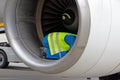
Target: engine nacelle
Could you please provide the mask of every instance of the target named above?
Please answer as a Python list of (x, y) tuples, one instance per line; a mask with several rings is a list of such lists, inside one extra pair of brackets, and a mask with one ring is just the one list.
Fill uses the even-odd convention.
[[(12, 47), (20, 59), (29, 66), (35, 70), (45, 73), (49, 74), (53, 74), (57, 76), (76, 77), (84, 77), (103, 76), (108, 75), (119, 72), (120, 70), (120, 21), (120, 10), (119, 12), (120, 6), (120, 1), (116, 0), (8, 0), (5, 14), (6, 30), (9, 41)], [(65, 57), (59, 60), (49, 60), (43, 59), (39, 57), (41, 52), (42, 52), (40, 48), (41, 47), (43, 47), (41, 41), (43, 37), (47, 34), (51, 32), (56, 32), (54, 31), (59, 32), (69, 32), (77, 34), (77, 38), (75, 43), (73, 47), (68, 53)], [(71, 19), (63, 19), (67, 16), (67, 17), (71, 16)]]

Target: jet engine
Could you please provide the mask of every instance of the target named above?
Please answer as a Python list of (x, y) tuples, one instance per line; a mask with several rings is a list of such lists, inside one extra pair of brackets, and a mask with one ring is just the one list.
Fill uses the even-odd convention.
[[(120, 1), (118, 0), (8, 0), (6, 5), (5, 16), (6, 31), (8, 39), (13, 49), (21, 60), (33, 69), (47, 74), (54, 74), (55, 76), (76, 77), (88, 77), (103, 76), (108, 75), (119, 72), (120, 70), (120, 10), (119, 12), (120, 6)], [(52, 32), (68, 32), (72, 33), (77, 34), (77, 37), (73, 47), (67, 54), (66, 56), (58, 60), (53, 60), (45, 59), (41, 57), (41, 53), (43, 52), (41, 48), (43, 47), (42, 42), (43, 37)]]

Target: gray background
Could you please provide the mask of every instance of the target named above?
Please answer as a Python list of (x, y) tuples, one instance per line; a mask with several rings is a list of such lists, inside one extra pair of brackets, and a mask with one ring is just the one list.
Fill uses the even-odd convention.
[(0, 22), (3, 22), (4, 11), (5, 7), (6, 0), (0, 0)]

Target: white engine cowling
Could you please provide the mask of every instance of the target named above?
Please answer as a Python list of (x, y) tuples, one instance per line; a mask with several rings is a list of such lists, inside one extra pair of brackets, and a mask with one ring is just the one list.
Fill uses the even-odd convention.
[[(120, 10), (119, 12), (120, 5), (120, 1), (118, 0), (8, 0), (5, 14), (6, 30), (9, 41), (12, 47), (20, 59), (29, 66), (35, 70), (45, 73), (49, 74), (53, 74), (57, 76), (74, 77), (88, 77), (103, 76), (108, 75), (119, 72), (120, 70), (120, 16)], [(65, 57), (59, 60), (46, 60), (39, 57), (39, 56), (41, 52), (40, 47), (42, 47), (41, 40), (43, 36), (51, 32), (57, 31), (61, 31), (62, 30), (68, 32), (78, 33), (77, 34), (77, 38), (73, 48), (71, 49)], [(62, 18), (61, 14), (67, 13), (70, 15), (74, 16), (73, 22), (69, 24), (70, 23), (62, 22), (62, 27), (57, 25), (56, 19)], [(53, 26), (53, 22), (55, 27), (51, 29), (50, 25), (50, 31), (49, 32), (48, 24)], [(61, 12), (60, 14), (61, 9), (65, 9), (63, 13)], [(48, 18), (52, 17), (51, 24), (49, 19)], [(60, 17), (56, 18), (56, 13)], [(43, 19), (47, 17), (47, 22), (46, 19)], [(71, 11), (71, 13), (69, 14), (69, 11)], [(73, 27), (76, 26), (78, 27)]]

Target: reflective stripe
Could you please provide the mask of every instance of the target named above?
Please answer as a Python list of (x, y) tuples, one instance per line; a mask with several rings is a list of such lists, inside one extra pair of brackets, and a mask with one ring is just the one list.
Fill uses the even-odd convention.
[(53, 37), (53, 33), (51, 34), (50, 34), (48, 38), (49, 44), (52, 48), (50, 48), (50, 51), (51, 55), (55, 55), (53, 54), (56, 53), (54, 45)]
[(52, 37), (54, 47), (55, 53), (53, 53), (53, 55), (58, 53), (58, 45), (56, 43), (56, 34), (58, 33), (53, 33), (53, 39)]
[[(59, 44), (59, 33), (52, 33), (49, 35), (49, 39), (48, 39), (51, 42), (49, 43), (50, 44), (52, 48), (49, 48), (52, 49), (50, 50), (51, 55), (55, 55), (55, 54), (58, 54), (57, 52), (60, 52), (62, 51), (60, 47), (60, 44)], [(59, 53), (59, 56), (60, 58), (62, 57), (61, 53)], [(56, 41), (56, 42), (53, 41)], [(55, 39), (57, 39), (55, 40)], [(55, 43), (57, 43), (55, 44)]]
[(57, 33), (56, 36), (56, 42), (58, 46), (58, 51), (59, 53), (60, 51), (59, 56), (61, 59), (62, 57), (61, 51), (62, 52), (60, 45), (58, 41), (59, 41), (59, 33)]

